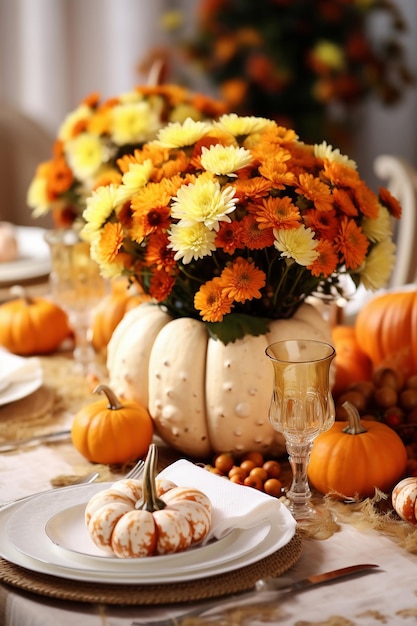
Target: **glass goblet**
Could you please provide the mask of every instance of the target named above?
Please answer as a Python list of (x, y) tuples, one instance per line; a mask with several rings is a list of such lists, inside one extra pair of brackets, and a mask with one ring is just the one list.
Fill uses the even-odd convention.
[(284, 436), (292, 472), (292, 483), (287, 495), (290, 502), (289, 509), (300, 526), (316, 521), (321, 515), (311, 503), (311, 493), (308, 480), (308, 465), (313, 442), (318, 434), (329, 429), (335, 421), (335, 410), (330, 388), (330, 366), (335, 354), (334, 348), (326, 343), (313, 340), (286, 340), (269, 345), (266, 350), (266, 354), (272, 362), (274, 372), (272, 397), (270, 406), (269, 419), (273, 427)]
[(62, 309), (67, 313), (71, 327), (74, 333), (75, 345), (73, 354), (75, 362), (81, 369), (84, 374), (88, 373), (91, 365), (94, 361), (95, 355), (89, 336), (94, 309), (107, 292), (107, 283), (100, 273), (98, 264), (90, 258), (90, 244), (82, 240), (78, 230), (74, 228), (46, 230), (45, 239), (49, 246), (51, 257), (51, 265), (50, 284), (53, 298)]

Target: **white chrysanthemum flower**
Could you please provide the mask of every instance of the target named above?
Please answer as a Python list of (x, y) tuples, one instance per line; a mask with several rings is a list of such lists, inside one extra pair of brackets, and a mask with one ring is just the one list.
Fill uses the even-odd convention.
[(35, 177), (30, 184), (27, 193), (27, 202), (29, 206), (35, 208), (31, 215), (36, 218), (41, 216), (49, 212), (51, 208), (51, 204), (47, 194), (47, 179), (43, 177)]
[(210, 230), (205, 227), (203, 223), (196, 223), (192, 225), (186, 225), (182, 222), (172, 226), (169, 236), (170, 244), (167, 246), (177, 252), (173, 258), (177, 261), (182, 259), (183, 263), (187, 264), (194, 260), (208, 256), (216, 250), (215, 241), (216, 234), (214, 230)]
[(91, 196), (87, 198), (87, 207), (83, 213), (83, 217), (86, 223), (81, 232), (81, 236), (88, 241), (92, 241), (98, 232), (111, 214), (117, 207), (119, 203), (118, 192), (118, 187), (112, 184), (107, 186), (102, 186), (92, 192)]
[(122, 177), (122, 183), (118, 189), (118, 200), (121, 205), (128, 200), (140, 189), (146, 185), (149, 180), (153, 167), (152, 161), (148, 159), (141, 164), (131, 163), (129, 169)]
[(247, 135), (260, 132), (264, 130), (269, 126), (274, 125), (273, 121), (267, 118), (252, 116), (239, 116), (234, 113), (222, 115), (217, 122), (214, 122), (214, 125), (219, 127), (219, 128), (228, 132), (235, 136)]
[(145, 142), (155, 135), (160, 125), (159, 116), (157, 112), (145, 101), (137, 101), (117, 105), (109, 111), (111, 116), (110, 127), (111, 136), (115, 144), (120, 145), (136, 144)]
[(89, 133), (83, 133), (68, 141), (65, 147), (65, 150), (68, 163), (76, 178), (83, 181), (88, 179), (95, 175), (102, 164), (106, 162), (110, 157), (110, 152), (97, 135)]
[(61, 141), (66, 142), (73, 138), (73, 130), (78, 121), (87, 119), (93, 115), (93, 111), (87, 104), (83, 103), (78, 106), (75, 110), (68, 114), (62, 123), (58, 130), (57, 136)]
[(200, 178), (195, 181), (197, 182), (180, 187), (175, 198), (171, 208), (171, 214), (174, 219), (182, 220), (187, 225), (192, 225), (196, 223), (202, 223), (208, 229), (219, 230), (219, 222), (230, 222), (228, 215), (236, 209), (237, 198), (234, 197), (235, 191), (232, 186), (227, 186), (221, 189), (219, 182), (208, 179)]
[(334, 149), (332, 145), (328, 144), (325, 140), (320, 144), (314, 144), (314, 156), (317, 158), (325, 159), (339, 163), (356, 170), (357, 166), (356, 162), (345, 155), (341, 154), (340, 149)]
[(392, 218), (387, 208), (379, 203), (379, 212), (377, 218), (373, 219), (366, 217), (363, 218), (361, 225), (364, 233), (369, 240), (374, 243), (382, 241), (388, 237), (392, 237), (393, 231)]
[(217, 175), (238, 176), (234, 173), (243, 168), (248, 166), (253, 162), (253, 158), (251, 152), (242, 147), (232, 146), (224, 146), (220, 144), (216, 144), (209, 148), (203, 147), (201, 157), (201, 163), (206, 171), (212, 172)]
[(371, 250), (359, 272), (363, 286), (368, 290), (376, 291), (381, 288), (385, 287), (392, 273), (395, 263), (395, 255), (396, 245), (388, 238), (373, 246)]
[(281, 252), (284, 257), (290, 258), (300, 265), (307, 266), (311, 264), (316, 260), (318, 253), (316, 249), (317, 243), (314, 239), (314, 232), (309, 228), (302, 226), (300, 228), (284, 229), (274, 229), (274, 235), (275, 239), (274, 246)]
[(179, 148), (189, 146), (195, 143), (208, 133), (212, 127), (211, 122), (201, 121), (196, 121), (188, 117), (183, 123), (175, 122), (170, 123), (159, 131), (157, 137), (156, 144), (166, 148)]

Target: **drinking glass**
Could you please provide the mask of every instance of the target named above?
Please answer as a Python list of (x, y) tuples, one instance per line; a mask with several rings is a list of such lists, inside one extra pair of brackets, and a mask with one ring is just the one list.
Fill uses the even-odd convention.
[(45, 239), (49, 246), (51, 257), (51, 268), (50, 281), (52, 296), (59, 306), (67, 313), (71, 327), (74, 333), (75, 346), (73, 354), (75, 362), (85, 374), (89, 372), (91, 365), (94, 361), (95, 355), (90, 339), (92, 317), (94, 309), (107, 292), (107, 283), (100, 273), (98, 264), (90, 258), (90, 245), (80, 238), (79, 230), (75, 228), (46, 230)]
[(335, 354), (334, 348), (326, 343), (313, 340), (285, 340), (267, 346), (266, 353), (273, 366), (274, 382), (269, 414), (269, 419), (274, 428), (284, 436), (292, 472), (292, 483), (287, 495), (290, 502), (289, 509), (300, 526), (316, 521), (320, 514), (310, 501), (311, 495), (308, 479), (308, 465), (313, 442), (318, 434), (329, 429), (335, 421), (335, 410), (330, 388), (330, 366)]

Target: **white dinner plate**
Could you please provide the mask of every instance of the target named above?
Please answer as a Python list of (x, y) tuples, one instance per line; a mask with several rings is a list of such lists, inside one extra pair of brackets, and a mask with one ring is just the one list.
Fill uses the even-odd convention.
[(34, 227), (16, 226), (15, 229), (18, 248), (18, 257), (14, 262), (0, 262), (0, 285), (12, 283), (45, 276), (50, 272), (51, 266), (49, 247), (44, 239), (45, 229)]
[[(64, 509), (51, 517), (45, 525), (45, 531), (47, 536), (61, 554), (70, 561), (76, 561), (83, 564), (89, 568), (116, 570), (134, 569), (140, 571), (146, 571), (146, 575), (156, 569), (163, 574), (172, 574), (178, 572), (178, 564), (190, 571), (221, 564), (226, 560), (242, 556), (252, 550), (259, 542), (264, 540), (269, 531), (270, 524), (261, 525), (248, 531), (244, 536), (244, 543), (240, 542), (242, 538), (240, 531), (233, 531), (220, 540), (214, 540), (206, 545), (196, 545), (181, 553), (140, 558), (122, 559), (105, 553), (96, 546), (91, 539), (84, 521), (85, 502)], [(33, 557), (33, 548), (28, 555)], [(12, 543), (16, 546), (16, 541), (12, 539)], [(12, 535), (19, 531), (12, 530)], [(20, 537), (17, 541), (21, 545)]]
[(1, 391), (0, 392), (0, 406), (2, 406), (14, 402), (27, 396), (34, 392), (42, 385), (43, 379), (43, 371), (41, 367), (34, 374), (32, 379), (25, 381), (17, 382), (10, 385)]
[[(105, 489), (107, 485), (97, 484), (65, 488), (52, 493), (35, 496), (26, 502), (7, 507), (0, 511), (0, 534), (8, 539), (0, 548), (0, 553), (2, 557), (16, 564), (34, 571), (80, 581), (143, 584), (168, 583), (192, 580), (222, 573), (253, 563), (271, 554), (288, 543), (294, 535), (295, 527), (292, 517), (286, 508), (282, 505), (282, 514), (272, 521), (267, 530), (263, 527), (235, 531), (220, 541), (204, 546), (173, 555), (166, 555), (144, 559), (122, 559), (85, 556), (85, 562), (77, 558), (69, 559), (65, 549), (61, 551), (46, 535), (45, 526), (51, 517), (67, 507), (75, 506), (74, 502), (85, 502), (99, 489)], [(200, 550), (205, 550), (203, 560), (199, 555)], [(107, 565), (110, 561), (116, 564), (111, 568)], [(49, 512), (41, 513), (47, 507)], [(248, 551), (247, 544), (253, 548)]]

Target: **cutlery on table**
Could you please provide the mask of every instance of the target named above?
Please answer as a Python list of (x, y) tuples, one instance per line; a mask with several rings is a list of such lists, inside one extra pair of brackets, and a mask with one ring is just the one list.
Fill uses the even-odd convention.
[[(99, 476), (99, 472), (93, 472), (84, 476), (83, 476), (78, 479), (73, 483), (66, 487), (72, 487), (78, 485), (85, 484), (89, 484), (95, 482)], [(124, 479), (135, 478), (139, 478), (143, 472), (144, 466), (144, 462), (141, 458), (130, 471), (125, 475)], [(58, 491), (54, 488), (37, 493), (31, 494), (6, 502), (0, 503), (0, 510), (5, 507), (9, 505), (29, 499), (37, 495), (42, 494), (49, 492)], [(66, 488), (62, 487), (58, 489)]]
[[(375, 564), (359, 564), (315, 575), (284, 586), (280, 581), (280, 577), (275, 577), (265, 578), (258, 581), (255, 586), (255, 590), (246, 591), (238, 594), (234, 594), (223, 598), (218, 598), (200, 602), (195, 608), (170, 618), (150, 622), (146, 622), (150, 626), (179, 626), (184, 618), (199, 616), (213, 608), (217, 609), (223, 605), (230, 604), (235, 600), (248, 598), (252, 596), (255, 598), (260, 591), (276, 591), (279, 593), (290, 593), (304, 590), (312, 586), (326, 583), (355, 575), (367, 573), (378, 570), (379, 566)], [(140, 621), (133, 621), (130, 626), (143, 626), (145, 622)]]
[(57, 441), (66, 440), (70, 439), (71, 435), (71, 430), (66, 429), (64, 430), (31, 437), (26, 439), (21, 439), (0, 443), (0, 453), (12, 451), (17, 449), (21, 447), (34, 446), (46, 442), (52, 442)]

